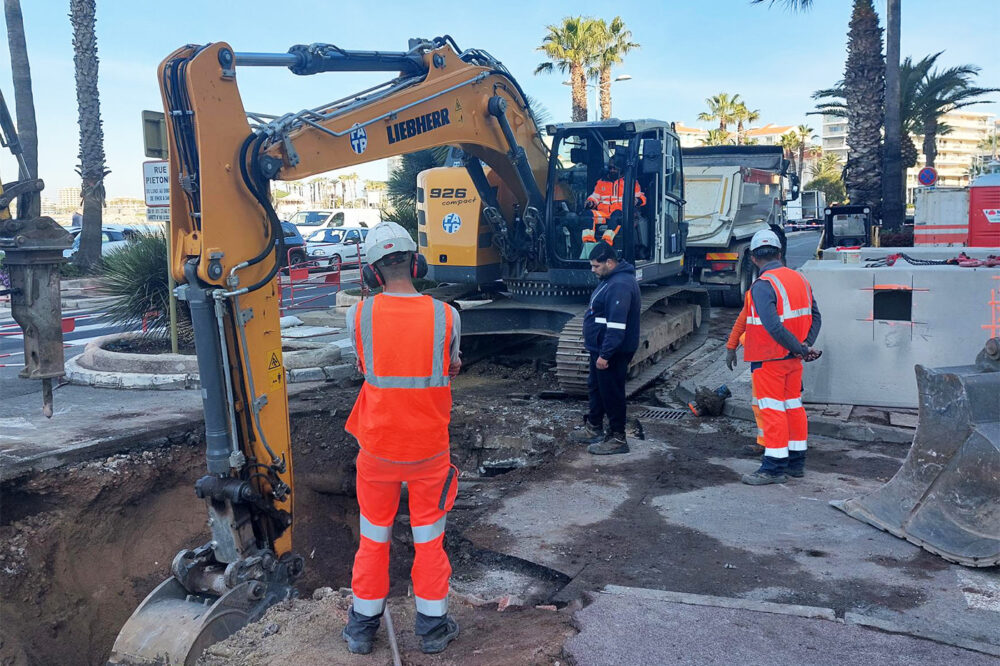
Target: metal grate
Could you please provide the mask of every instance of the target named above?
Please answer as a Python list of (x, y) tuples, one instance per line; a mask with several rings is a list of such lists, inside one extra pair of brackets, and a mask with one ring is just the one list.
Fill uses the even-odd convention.
[(684, 410), (680, 410), (654, 407), (648, 407), (636, 415), (636, 418), (641, 419), (670, 420), (678, 420), (684, 417), (688, 413)]

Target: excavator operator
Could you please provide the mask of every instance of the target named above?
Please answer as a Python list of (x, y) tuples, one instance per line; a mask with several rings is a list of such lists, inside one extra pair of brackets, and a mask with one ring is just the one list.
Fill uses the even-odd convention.
[(360, 542), (352, 574), (353, 603), (342, 635), (351, 653), (370, 654), (390, 588), (389, 573), (390, 540), (403, 482), (407, 483), (410, 521), (415, 551), (411, 577), (417, 612), (415, 626), (424, 653), (440, 653), (459, 633), (458, 623), (446, 614), (451, 567), (443, 543), (447, 513), (453, 506), (458, 489), (457, 469), (450, 462), (448, 429), (452, 404), (450, 380), (461, 368), (459, 346), (461, 335), (459, 314), (449, 305), (417, 292), (411, 280), (426, 275), (426, 262), (407, 231), (397, 223), (383, 222), (371, 229), (364, 244), (369, 264), (363, 268), (363, 279), (372, 288), (382, 287), (382, 293), (355, 304), (347, 313), (347, 326), (365, 380), (345, 428), (359, 441), (356, 488), (360, 511)]
[[(582, 238), (584, 244), (597, 242), (597, 231), (602, 226), (607, 226), (600, 239), (613, 246), (615, 237), (621, 228), (623, 212), (623, 195), (626, 181), (622, 175), (623, 158), (617, 154), (611, 156), (606, 169), (596, 183), (594, 191), (586, 200), (585, 207), (591, 210), (592, 218), (592, 227), (583, 229)], [(637, 181), (634, 188), (635, 206), (638, 207), (646, 204), (646, 198)]]

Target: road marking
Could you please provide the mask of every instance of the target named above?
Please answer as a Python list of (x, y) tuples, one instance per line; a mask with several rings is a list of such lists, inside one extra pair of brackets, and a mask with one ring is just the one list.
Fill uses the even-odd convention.
[(959, 582), (968, 607), (976, 609), (1000, 613), (1000, 579), (993, 577), (989, 577), (983, 574), (959, 570), (958, 575)]

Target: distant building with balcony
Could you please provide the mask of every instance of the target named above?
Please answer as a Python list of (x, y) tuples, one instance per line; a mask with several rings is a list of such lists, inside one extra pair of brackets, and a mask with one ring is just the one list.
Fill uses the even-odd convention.
[[(997, 130), (997, 122), (994, 114), (959, 109), (946, 113), (939, 119), (939, 124), (950, 127), (951, 131), (946, 134), (938, 134), (936, 139), (937, 151), (935, 167), (938, 173), (937, 187), (963, 187), (969, 184), (971, 167), (982, 151), (979, 144)], [(822, 128), (822, 146), (824, 153), (835, 153), (846, 163), (848, 152), (846, 119), (824, 116)], [(918, 150), (917, 166), (907, 170), (906, 179), (907, 201), (912, 203), (914, 190), (919, 186), (917, 175), (926, 162), (923, 152), (923, 135), (915, 135), (913, 140)]]
[(780, 145), (782, 136), (791, 132), (797, 131), (795, 126), (780, 126), (769, 123), (762, 127), (745, 130), (745, 134), (748, 140), (755, 141), (759, 145)]
[(700, 128), (689, 127), (684, 125), (680, 122), (674, 122), (674, 129), (679, 138), (681, 147), (697, 147), (703, 145), (703, 141), (709, 137), (708, 130)]
[(66, 187), (58, 189), (58, 205), (60, 209), (67, 210), (74, 210), (81, 207), (81, 187)]

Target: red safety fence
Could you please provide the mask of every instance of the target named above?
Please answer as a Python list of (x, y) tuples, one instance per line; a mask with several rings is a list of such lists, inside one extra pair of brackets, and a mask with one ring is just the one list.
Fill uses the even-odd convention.
[[(361, 283), (360, 273), (363, 263), (359, 257), (343, 261), (338, 257), (313, 256), (297, 263), (292, 262), (292, 255), (298, 248), (289, 249), (287, 267), (279, 272), (280, 309), (282, 314), (292, 310), (314, 310), (335, 307), (335, 294), (345, 287)], [(344, 270), (358, 270), (357, 277), (343, 278), (342, 274)], [(310, 249), (334, 244), (311, 243)], [(318, 304), (318, 300), (329, 299), (328, 303)]]
[[(9, 336), (21, 336), (23, 332), (18, 324), (9, 324), (11, 325), (0, 326), (0, 337)], [(73, 332), (76, 327), (76, 317), (64, 317), (61, 322), (62, 334)], [(24, 351), (14, 352), (0, 354), (0, 359), (10, 358), (16, 356), (23, 356)], [(0, 367), (22, 367), (22, 363), (11, 364), (9, 363), (0, 363)], [(72, 346), (64, 343), (64, 348)]]

